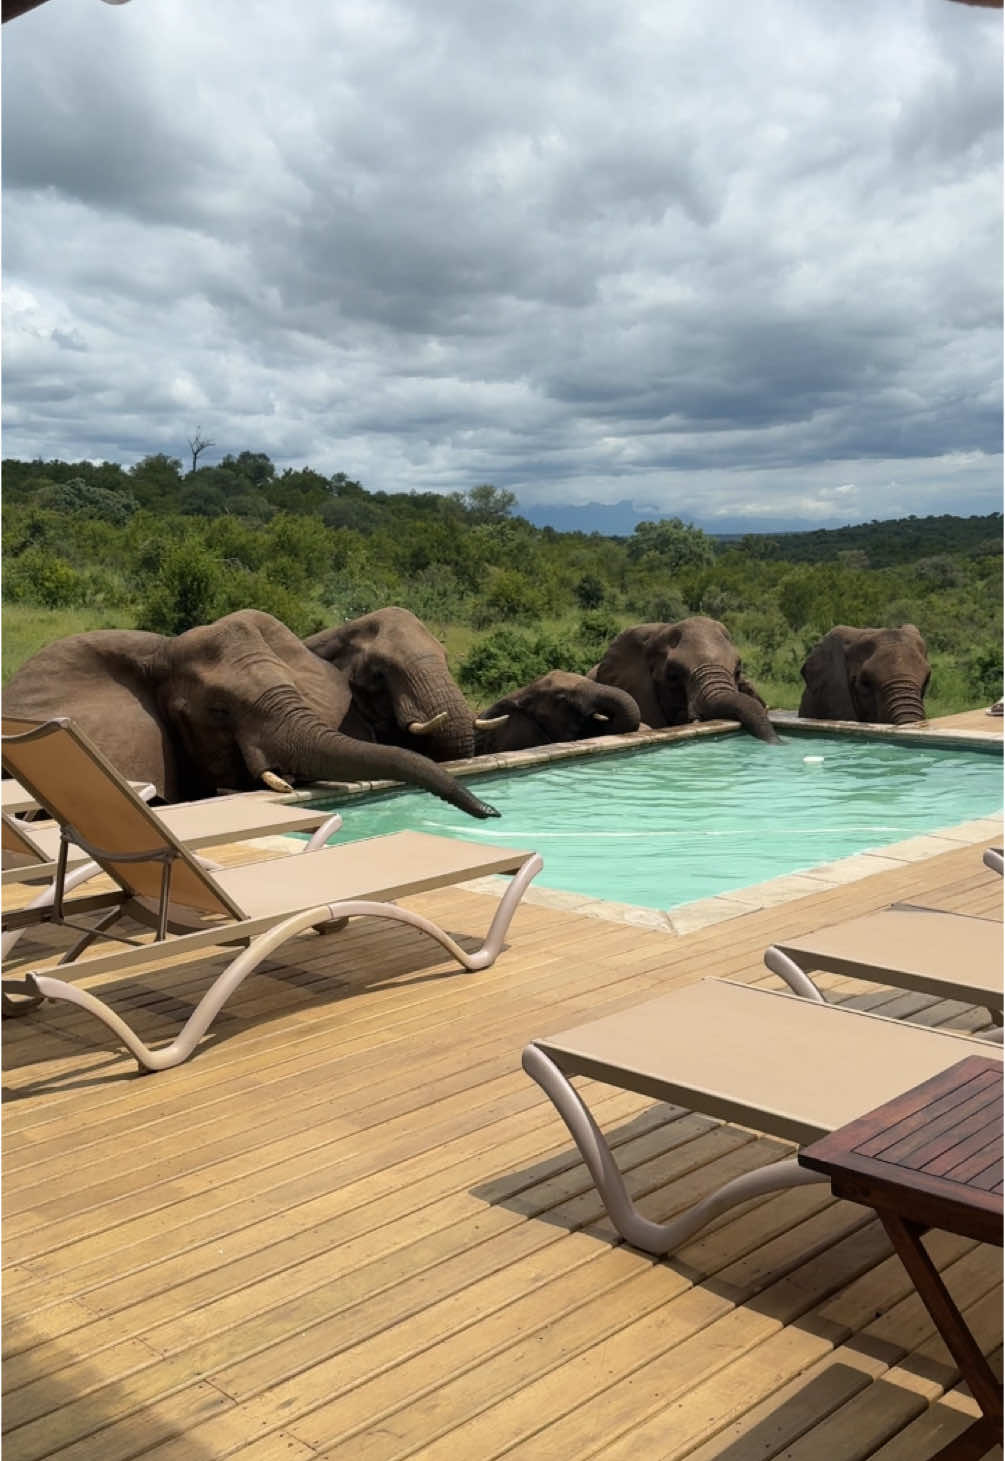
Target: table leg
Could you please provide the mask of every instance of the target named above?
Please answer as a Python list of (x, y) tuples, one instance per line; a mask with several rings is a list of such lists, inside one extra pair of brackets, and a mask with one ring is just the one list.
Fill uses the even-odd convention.
[(983, 1418), (943, 1449), (933, 1461), (964, 1461), (980, 1456), (1001, 1440), (1003, 1415), (1002, 1388), (967, 1326), (921, 1240), (925, 1227), (880, 1211), (880, 1217), (895, 1249), (959, 1368), (960, 1373), (981, 1409)]
[(994, 1446), (1001, 1443), (1001, 1429), (983, 1416), (936, 1453), (928, 1461), (978, 1461)]

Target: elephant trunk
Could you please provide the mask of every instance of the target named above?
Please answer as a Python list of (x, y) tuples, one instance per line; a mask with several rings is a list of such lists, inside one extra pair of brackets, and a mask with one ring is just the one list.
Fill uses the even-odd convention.
[(924, 720), (925, 713), (922, 695), (916, 682), (904, 679), (892, 679), (886, 683), (882, 696), (883, 722), (895, 725)]
[(419, 660), (409, 664), (409, 681), (395, 702), (395, 712), (400, 730), (407, 736), (416, 740), (416, 749), (436, 761), (465, 759), (474, 754), (475, 734), (472, 712), (451, 680), (445, 675), (442, 663), (437, 657), (431, 657), (428, 668)]
[(293, 688), (287, 685), (265, 692), (255, 704), (251, 728), (244, 727), (237, 732), (238, 743), (251, 776), (258, 780), (266, 770), (310, 780), (363, 780), (386, 779), (406, 782), (422, 787), (473, 816), (481, 819), (499, 814), (426, 757), (403, 748), (363, 742), (331, 729), (305, 704)]
[(633, 697), (627, 692), (611, 686), (609, 693), (597, 696), (594, 709), (591, 716), (595, 734), (614, 735), (628, 734), (638, 730), (641, 720), (639, 708)]
[(717, 665), (704, 665), (698, 667), (692, 674), (692, 690), (689, 696), (689, 709), (693, 717), (699, 720), (726, 719), (738, 721), (743, 727), (757, 738), (769, 743), (778, 743), (779, 739), (763, 705), (752, 696), (744, 693), (738, 689), (733, 678), (726, 669)]

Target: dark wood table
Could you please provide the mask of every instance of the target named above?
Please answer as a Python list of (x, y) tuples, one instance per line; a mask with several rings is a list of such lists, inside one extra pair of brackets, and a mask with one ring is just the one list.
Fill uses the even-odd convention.
[(1002, 1389), (944, 1284), (921, 1239), (927, 1228), (938, 1228), (1001, 1246), (1003, 1215), (1003, 1067), (1000, 1060), (974, 1055), (800, 1151), (798, 1162), (829, 1177), (835, 1196), (874, 1207), (983, 1414), (930, 1461), (971, 1461), (1002, 1440)]

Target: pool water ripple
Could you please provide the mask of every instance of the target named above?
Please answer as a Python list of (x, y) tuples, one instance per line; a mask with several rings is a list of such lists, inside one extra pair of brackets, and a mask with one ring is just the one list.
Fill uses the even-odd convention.
[(982, 751), (910, 746), (836, 736), (793, 736), (772, 747), (743, 734), (609, 755), (563, 760), (524, 771), (489, 774), (473, 782), (479, 796), (497, 806), (502, 816), (484, 823), (459, 816), (457, 809), (415, 790), (340, 802), (345, 820), (338, 842), (408, 828), (541, 851), (545, 864), (536, 884), (614, 901), (664, 909), (808, 868), (998, 811), (1002, 802), (1002, 757)]

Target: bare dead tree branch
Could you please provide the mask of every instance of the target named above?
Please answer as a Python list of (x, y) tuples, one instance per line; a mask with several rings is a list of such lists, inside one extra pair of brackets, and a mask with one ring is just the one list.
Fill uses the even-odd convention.
[(200, 426), (192, 438), (188, 438), (188, 444), (192, 454), (192, 464), (191, 471), (196, 472), (198, 458), (201, 453), (215, 445), (213, 441), (202, 437)]

